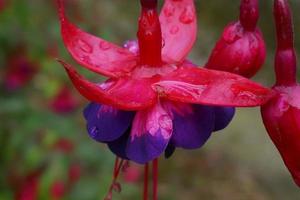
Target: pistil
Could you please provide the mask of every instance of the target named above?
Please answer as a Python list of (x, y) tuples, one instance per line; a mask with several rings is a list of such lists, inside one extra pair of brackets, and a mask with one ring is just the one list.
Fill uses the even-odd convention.
[(162, 36), (160, 24), (159, 19), (157, 12), (157, 0), (140, 0), (142, 8), (141, 15), (139, 21), (138, 31), (137, 34), (140, 53), (140, 60), (141, 64), (150, 66), (151, 67), (155, 67), (160, 66), (162, 62), (161, 59), (162, 40)]

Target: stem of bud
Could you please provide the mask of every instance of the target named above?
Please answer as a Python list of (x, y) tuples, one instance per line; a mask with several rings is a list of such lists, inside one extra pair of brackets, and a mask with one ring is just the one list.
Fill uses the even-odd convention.
[(240, 11), (240, 21), (245, 30), (250, 31), (254, 31), (257, 25), (257, 23), (259, 16), (259, 9), (258, 0), (241, 0)]
[(157, 6), (157, 0), (141, 0), (142, 9), (141, 16), (139, 20), (138, 32), (137, 34), (139, 46), (140, 54), (140, 60), (141, 64), (148, 65), (152, 67), (156, 66), (160, 66), (162, 62), (161, 60), (162, 38), (161, 29), (159, 19), (156, 8)]
[(287, 0), (274, 0), (274, 15), (276, 28), (277, 44), (277, 48), (275, 58), (276, 85), (281, 85), (288, 86), (296, 84), (296, 67), (297, 63), (296, 60), (296, 56), (294, 47), (293, 26), (291, 12)]

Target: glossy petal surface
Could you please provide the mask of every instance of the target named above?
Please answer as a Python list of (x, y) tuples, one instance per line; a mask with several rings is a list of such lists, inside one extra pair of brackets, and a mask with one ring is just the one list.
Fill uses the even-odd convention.
[(213, 132), (214, 131), (218, 131), (223, 129), (226, 128), (233, 118), (233, 117), (235, 113), (235, 108), (233, 107), (214, 107), (215, 117), (215, 124)]
[(180, 68), (166, 76), (161, 81), (154, 84), (153, 87), (156, 89), (160, 96), (175, 101), (190, 103), (223, 106), (236, 106), (234, 107), (257, 106), (263, 104), (273, 95), (272, 91), (248, 79), (230, 73), (200, 68), (186, 67), (180, 67)]
[(160, 19), (163, 39), (163, 48), (162, 50), (163, 60), (169, 62), (179, 62), (184, 60), (187, 55), (190, 51), (196, 39), (197, 26), (197, 22), (195, 9), (193, 0), (182, 0), (178, 1), (170, 0), (165, 0), (165, 2), (160, 15)]
[(287, 166), (293, 177), (296, 183), (300, 188), (300, 139), (299, 141), (300, 135), (300, 85), (295, 87), (281, 87), (277, 88), (278, 93), (276, 97), (275, 97), (262, 107), (262, 115), (264, 124), (272, 140), (276, 146), (282, 157), (286, 166)]
[(151, 84), (155, 82), (155, 78), (133, 79), (128, 78), (130, 77), (125, 77), (121, 79), (114, 80), (110, 80), (104, 84), (101, 85), (90, 82), (80, 75), (77, 72), (73, 67), (66, 63), (60, 61), (65, 68), (68, 74), (74, 85), (81, 94), (90, 101), (108, 105), (113, 106), (116, 108), (124, 110), (137, 110), (145, 108), (150, 106), (154, 104), (157, 99), (157, 95), (151, 87)]
[(207, 68), (225, 71), (237, 74), (247, 77), (252, 77), (260, 69), (264, 62), (266, 54), (265, 44), (261, 33), (257, 28), (254, 32), (245, 31), (241, 24), (238, 21), (237, 23), (231, 24), (225, 29), (220, 40), (219, 40), (214, 48), (206, 65)]
[(173, 121), (173, 132), (171, 142), (175, 147), (179, 147), (187, 149), (195, 149), (201, 147), (209, 138), (214, 127), (214, 109), (213, 107), (197, 105), (193, 105), (178, 103), (169, 103), (165, 105), (165, 106), (169, 112), (172, 117)]
[(91, 138), (100, 142), (105, 142), (112, 141), (117, 139), (126, 132), (126, 131), (130, 126), (132, 122), (134, 116), (134, 112), (122, 111), (109, 106), (97, 104), (98, 103), (91, 103), (84, 109), (84, 115), (87, 122), (87, 126), (88, 132)]
[(70, 22), (66, 18), (63, 5), (62, 0), (58, 0), (59, 4), (59, 11), (61, 26), (61, 31), (64, 43), (70, 53), (76, 61), (80, 64), (84, 66), (88, 69), (106, 76), (111, 77), (116, 77), (129, 72), (135, 67), (137, 63), (137, 59), (135, 55), (128, 50), (106, 41), (100, 38), (94, 36), (83, 31)]
[(163, 108), (159, 102), (153, 107), (146, 110), (138, 111), (134, 119), (130, 136), (127, 145), (126, 153), (129, 159), (141, 164), (146, 163), (160, 156), (166, 149), (170, 139), (173, 130), (171, 117)]

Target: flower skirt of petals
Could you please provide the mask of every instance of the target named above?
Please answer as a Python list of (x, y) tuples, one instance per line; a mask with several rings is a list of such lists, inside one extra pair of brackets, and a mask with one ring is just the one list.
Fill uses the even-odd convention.
[(167, 158), (172, 155), (176, 148), (195, 149), (202, 147), (208, 139), (213, 131), (217, 131), (226, 127), (234, 116), (235, 109), (230, 107), (217, 107), (177, 103), (169, 101), (161, 101), (152, 107), (145, 110), (135, 112), (131, 112), (119, 110), (112, 107), (95, 103), (91, 103), (84, 109), (84, 115), (87, 122), (87, 129), (90, 137), (99, 142), (106, 143), (111, 151), (119, 157), (125, 159), (131, 160), (138, 163), (143, 164), (157, 158), (164, 152)]

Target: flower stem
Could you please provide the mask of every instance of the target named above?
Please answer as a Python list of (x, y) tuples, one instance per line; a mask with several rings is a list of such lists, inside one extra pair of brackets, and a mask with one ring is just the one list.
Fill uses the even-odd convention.
[(139, 20), (138, 32), (137, 34), (139, 46), (140, 54), (140, 60), (141, 64), (148, 65), (152, 67), (160, 66), (161, 62), (162, 36), (161, 29), (156, 7), (157, 7), (157, 1), (149, 0), (141, 0), (142, 9), (141, 16)]
[(153, 200), (157, 200), (157, 195), (158, 179), (158, 160), (157, 157), (154, 161), (153, 159), (152, 165), (152, 169), (153, 183)]
[(143, 200), (148, 200), (148, 176), (149, 166), (147, 162), (144, 166), (144, 183), (143, 196)]
[(276, 28), (277, 44), (277, 48), (275, 58), (276, 85), (288, 86), (296, 84), (296, 58), (294, 46), (293, 26), (291, 12), (287, 0), (274, 0), (274, 15)]
[(250, 31), (254, 31), (256, 28), (257, 22), (259, 18), (259, 9), (258, 0), (241, 0), (240, 11), (240, 21), (245, 30)]
[(123, 166), (124, 160), (117, 157), (116, 157), (114, 166), (113, 177), (112, 182), (109, 188), (109, 190), (105, 198), (105, 200), (110, 200), (112, 199), (112, 195), (113, 191), (114, 190), (119, 192), (121, 190), (121, 186), (120, 185), (117, 181), (117, 179), (121, 170)]

